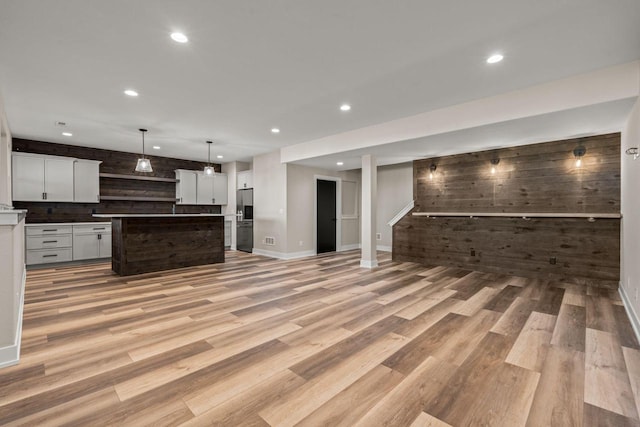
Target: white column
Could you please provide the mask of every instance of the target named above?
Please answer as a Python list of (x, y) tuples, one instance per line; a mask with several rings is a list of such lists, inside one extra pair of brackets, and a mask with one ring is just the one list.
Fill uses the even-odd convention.
[(373, 268), (377, 266), (376, 239), (376, 234), (377, 188), (377, 167), (376, 158), (371, 155), (364, 155), (362, 158), (362, 191), (361, 234), (361, 259), (360, 266), (366, 268)]

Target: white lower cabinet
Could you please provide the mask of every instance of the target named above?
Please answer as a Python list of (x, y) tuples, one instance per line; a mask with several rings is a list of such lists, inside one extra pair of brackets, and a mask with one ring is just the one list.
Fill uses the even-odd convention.
[(25, 225), (26, 243), (26, 265), (66, 262), (76, 260), (107, 258), (111, 256), (111, 223), (81, 223), (77, 224), (63, 223), (56, 224), (29, 224)]
[(227, 248), (231, 247), (231, 242), (232, 238), (231, 231), (232, 225), (232, 221), (228, 220), (224, 220), (224, 244)]
[(73, 260), (79, 260), (111, 257), (111, 223), (97, 223), (88, 225), (73, 225)]
[(26, 265), (53, 263), (71, 261), (73, 256), (72, 251), (72, 226), (65, 224), (25, 224), (26, 244)]

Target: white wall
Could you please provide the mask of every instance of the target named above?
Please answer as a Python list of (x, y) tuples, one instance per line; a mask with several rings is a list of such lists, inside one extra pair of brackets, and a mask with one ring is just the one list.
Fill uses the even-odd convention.
[[(315, 189), (317, 176), (334, 177), (355, 182), (358, 189), (360, 188), (360, 171), (347, 171), (339, 172), (293, 164), (287, 164), (287, 199), (288, 221), (287, 225), (288, 235), (287, 252), (291, 254), (306, 253), (315, 253), (314, 231), (315, 227)], [(340, 246), (349, 248), (356, 247), (359, 243), (359, 232), (360, 222), (358, 209), (355, 216), (347, 218), (341, 217), (341, 237)]]
[(638, 322), (640, 314), (640, 158), (633, 161), (633, 157), (625, 154), (626, 150), (631, 147), (640, 147), (640, 101), (638, 99), (631, 113), (625, 128), (622, 133), (621, 186), (622, 219), (621, 242), (621, 290), (631, 312), (632, 321), (637, 328), (636, 333), (640, 332), (640, 326)]
[(1, 96), (0, 98), (0, 367), (17, 363), (19, 355), (21, 332), (22, 299), (24, 294), (25, 265), (24, 260), (24, 217), (16, 224), (5, 223), (6, 218), (15, 217), (15, 213), (10, 213), (11, 199), (11, 136), (4, 111)]
[[(266, 154), (254, 157), (253, 161), (254, 213), (254, 252), (259, 254), (274, 255), (287, 252), (287, 166), (280, 162), (280, 151), (275, 151)], [(265, 237), (275, 237), (275, 245), (267, 245), (263, 242)]]
[(413, 199), (413, 164), (410, 162), (401, 164), (386, 166), (382, 166), (378, 167), (378, 197), (377, 220), (377, 232), (381, 234), (381, 239), (377, 241), (378, 249), (391, 250), (392, 242), (392, 227), (386, 224), (390, 220)]

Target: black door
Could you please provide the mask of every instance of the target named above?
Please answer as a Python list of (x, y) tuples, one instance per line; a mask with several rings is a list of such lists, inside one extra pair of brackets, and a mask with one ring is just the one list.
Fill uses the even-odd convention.
[(317, 253), (332, 252), (336, 250), (336, 181), (317, 180)]

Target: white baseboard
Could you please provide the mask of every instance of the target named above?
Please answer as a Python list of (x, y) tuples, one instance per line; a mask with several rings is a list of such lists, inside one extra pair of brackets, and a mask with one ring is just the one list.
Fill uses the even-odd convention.
[(359, 249), (361, 248), (361, 245), (358, 243), (354, 244), (344, 245), (341, 246), (339, 251), (347, 251)]
[(377, 260), (361, 260), (360, 263), (360, 267), (365, 268), (370, 268), (368, 269), (374, 268), (378, 266), (378, 264)]
[(11, 366), (19, 363), (22, 329), (23, 317), (24, 301), (26, 278), (26, 266), (23, 266), (22, 277), (21, 292), (18, 312), (18, 316), (15, 334), (15, 341), (13, 345), (2, 347), (0, 347), (0, 368)]
[(315, 251), (312, 250), (296, 252), (286, 253), (253, 248), (252, 252), (253, 254), (279, 259), (285, 260), (289, 260), (307, 257), (316, 255)]
[(377, 250), (379, 251), (388, 252), (392, 252), (392, 247), (390, 246), (381, 245), (377, 245)]
[(628, 316), (630, 320), (632, 327), (639, 342), (640, 342), (640, 318), (633, 307), (627, 294), (621, 283), (619, 286), (619, 292)]

